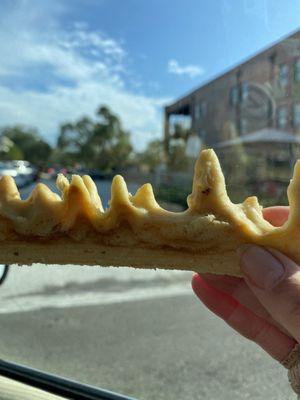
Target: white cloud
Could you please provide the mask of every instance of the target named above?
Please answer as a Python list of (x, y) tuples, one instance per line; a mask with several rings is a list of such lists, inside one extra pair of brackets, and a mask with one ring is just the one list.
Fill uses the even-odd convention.
[(202, 67), (195, 65), (192, 64), (184, 66), (180, 66), (178, 62), (174, 59), (170, 59), (168, 63), (168, 72), (172, 74), (179, 75), (187, 75), (191, 78), (193, 78), (201, 75), (204, 73), (204, 69)]
[[(135, 147), (139, 149), (143, 148), (147, 141), (162, 134), (162, 125), (161, 110), (163, 105), (171, 99), (152, 97), (134, 93), (126, 87), (126, 80), (128, 76), (127, 53), (122, 42), (106, 35), (102, 31), (90, 31), (86, 24), (79, 21), (70, 28), (61, 28), (57, 22), (56, 14), (52, 15), (54, 23), (44, 31), (38, 24), (43, 10), (33, 12), (37, 26), (34, 22), (20, 24), (20, 8), (15, 16), (11, 12), (8, 21), (2, 13), (0, 20), (0, 52), (1, 56), (0, 73), (0, 117), (1, 125), (20, 123), (37, 127), (50, 142), (54, 143), (58, 132), (58, 127), (60, 123), (87, 115), (93, 116), (97, 107), (102, 104), (110, 106), (112, 110), (120, 116), (125, 128), (132, 132), (132, 137)], [(19, 5), (27, 9), (31, 4), (24, 0)]]

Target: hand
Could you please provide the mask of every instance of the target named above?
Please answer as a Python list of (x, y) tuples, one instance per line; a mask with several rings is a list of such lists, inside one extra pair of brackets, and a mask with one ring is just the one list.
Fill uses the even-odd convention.
[[(259, 345), (276, 360), (281, 361), (285, 359), (297, 342), (300, 342), (300, 267), (287, 257), (278, 251), (257, 246), (248, 246), (241, 249), (240, 263), (244, 278), (206, 274), (194, 274), (192, 281), (192, 286), (195, 293), (204, 304), (213, 312), (224, 320), (234, 329), (245, 337), (255, 342)], [(286, 220), (289, 212), (288, 207), (271, 207), (264, 210), (264, 218), (275, 226), (281, 226)]]

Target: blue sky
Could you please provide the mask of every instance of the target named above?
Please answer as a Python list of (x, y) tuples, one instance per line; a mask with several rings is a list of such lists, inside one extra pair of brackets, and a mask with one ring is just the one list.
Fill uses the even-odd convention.
[(300, 0), (289, 0), (286, 4), (281, 0), (153, 0), (2, 0), (0, 18), (0, 125), (20, 123), (37, 127), (41, 133), (50, 143), (54, 143), (57, 136), (59, 123), (78, 118), (83, 115), (92, 115), (99, 104), (107, 104), (120, 116), (125, 127), (132, 132), (132, 139), (137, 149), (143, 149), (147, 142), (162, 135), (162, 112), (163, 106), (237, 63), (300, 27)]

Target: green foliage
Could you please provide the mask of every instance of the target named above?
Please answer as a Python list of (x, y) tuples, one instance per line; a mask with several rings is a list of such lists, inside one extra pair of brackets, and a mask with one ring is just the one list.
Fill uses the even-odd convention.
[(71, 164), (80, 163), (89, 168), (97, 168), (103, 171), (109, 171), (126, 167), (130, 162), (133, 149), (130, 140), (129, 133), (124, 130), (118, 117), (109, 110), (109, 108), (103, 106), (96, 112), (97, 120), (93, 122), (89, 117), (84, 117), (73, 123), (69, 122), (61, 125), (57, 144), (60, 154), (64, 154), (66, 159)]
[(22, 151), (17, 145), (13, 145), (9, 150), (4, 159), (9, 160), (24, 160), (24, 155)]
[(183, 172), (187, 171), (187, 170), (189, 166), (189, 159), (186, 154), (185, 152), (186, 148), (185, 143), (182, 141), (174, 142), (176, 143), (171, 143), (169, 149), (169, 155), (167, 163), (168, 169), (171, 171)]
[(146, 165), (151, 173), (152, 172), (163, 162), (164, 158), (164, 152), (163, 141), (157, 139), (150, 142), (149, 143), (145, 151), (137, 155), (137, 162), (141, 165)]
[(50, 145), (43, 140), (36, 129), (15, 125), (17, 126), (5, 127), (0, 130), (0, 136), (8, 138), (12, 141), (14, 145), (10, 149), (8, 153), (3, 158), (10, 159), (18, 159), (22, 158), (37, 165), (44, 165), (48, 160), (52, 150)]
[(188, 137), (190, 133), (190, 129), (185, 128), (181, 123), (175, 123), (174, 127), (174, 131), (173, 138), (178, 139), (182, 139), (187, 140)]
[(93, 133), (94, 127), (94, 123), (88, 117), (84, 117), (79, 120), (73, 123), (66, 123), (61, 125), (60, 129), (60, 133), (57, 142), (56, 154), (60, 161), (64, 161), (64, 164), (72, 164), (79, 162), (84, 164), (89, 167), (92, 160), (93, 154), (93, 150), (91, 144), (91, 140)]
[(133, 150), (128, 131), (124, 130), (118, 117), (110, 111), (109, 107), (101, 106), (97, 112), (95, 121), (85, 116), (74, 122), (67, 122), (61, 125), (56, 148), (52, 149), (50, 145), (42, 139), (38, 132), (35, 128), (30, 128), (18, 125), (0, 128), (0, 136), (4, 141), (0, 150), (0, 156), (2, 160), (19, 159), (24, 159), (42, 167), (46, 166), (49, 162), (69, 166), (80, 164), (85, 167), (101, 169), (103, 171), (108, 171), (125, 168), (132, 162)]

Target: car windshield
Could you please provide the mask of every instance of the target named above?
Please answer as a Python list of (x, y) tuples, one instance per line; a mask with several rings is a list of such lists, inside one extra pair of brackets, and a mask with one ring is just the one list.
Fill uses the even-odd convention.
[[(232, 235), (226, 231), (230, 218), (214, 207), (209, 185), (217, 180), (212, 159), (206, 163), (211, 181), (202, 189), (204, 220), (199, 217), (200, 204), (191, 195), (188, 210), (187, 197), (192, 191), (194, 165), (201, 150), (213, 149), (220, 162), (231, 201), (238, 204), (251, 197), (235, 214), (245, 213), (254, 222), (261, 211), (253, 196), (257, 196), (261, 207), (288, 204), (286, 192), (296, 160), (300, 157), (300, 60), (299, 1), (284, 2), (263, 0), (159, 1), (112, 1), (4, 0), (1, 5), (0, 28), (0, 247), (0, 327), (0, 352), (3, 359), (139, 399), (288, 399), (291, 394), (283, 368), (253, 343), (238, 335), (202, 305), (191, 289), (192, 272), (211, 265), (218, 269), (232, 248)], [(3, 175), (12, 176), (25, 203), (21, 203), (11, 180)], [(199, 171), (194, 190), (207, 179)], [(224, 290), (227, 294), (237, 290), (231, 280)], [(153, 201), (151, 188), (144, 183), (151, 183), (157, 204)], [(105, 219), (103, 225), (97, 223), (99, 215)], [(6, 258), (9, 247), (13, 258)], [(210, 226), (219, 225), (211, 234)]]

